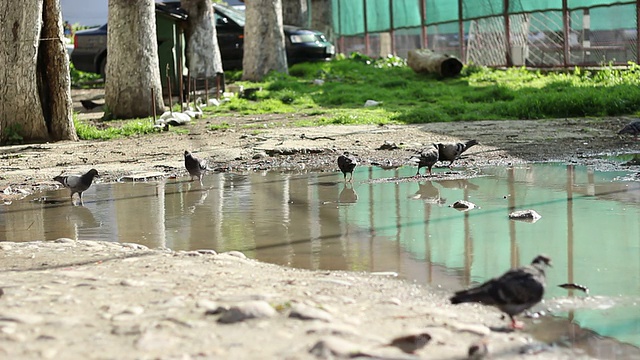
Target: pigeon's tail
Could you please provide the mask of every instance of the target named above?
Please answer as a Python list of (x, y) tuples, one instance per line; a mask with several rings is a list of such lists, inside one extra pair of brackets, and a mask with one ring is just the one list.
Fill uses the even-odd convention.
[(491, 295), (483, 285), (482, 287), (465, 290), (456, 292), (450, 299), (451, 303), (454, 304), (467, 303), (469, 302), (482, 303), (486, 305), (492, 305), (495, 301)]
[(480, 143), (477, 140), (473, 139), (468, 141), (464, 144), (464, 149), (461, 151), (463, 152), (467, 150), (471, 147), (475, 145), (477, 145)]

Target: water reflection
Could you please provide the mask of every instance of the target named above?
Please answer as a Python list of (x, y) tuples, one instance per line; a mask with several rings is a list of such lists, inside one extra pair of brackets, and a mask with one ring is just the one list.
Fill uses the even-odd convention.
[[(58, 203), (18, 202), (0, 208), (0, 239), (9, 241), (48, 240), (64, 237), (140, 243), (150, 247), (168, 247), (178, 250), (210, 248), (219, 251), (238, 250), (263, 261), (303, 268), (378, 271), (393, 271), (408, 279), (458, 289), (503, 273), (506, 268), (523, 265), (540, 252), (551, 255), (555, 266), (549, 273), (549, 284), (573, 282), (589, 286), (591, 294), (605, 298), (621, 298), (626, 300), (606, 309), (557, 307), (556, 312), (579, 324), (636, 345), (640, 345), (640, 315), (635, 301), (640, 294), (640, 182), (612, 181), (626, 173), (596, 172), (589, 168), (557, 164), (484, 169), (482, 178), (443, 180), (422, 178), (415, 181), (379, 182), (373, 180), (392, 177), (410, 178), (415, 168), (392, 169), (360, 168), (353, 184), (343, 183), (339, 173), (307, 174), (281, 173), (212, 174), (204, 178), (204, 186), (181, 179), (163, 182), (98, 184), (84, 193), (85, 207), (73, 207), (67, 202)], [(511, 211), (535, 209), (543, 218), (534, 224), (508, 220)], [(458, 200), (469, 200), (482, 208), (460, 213), (447, 206)], [(547, 297), (565, 299), (576, 294), (550, 285)], [(67, 191), (61, 190), (43, 194), (50, 200), (67, 198)]]

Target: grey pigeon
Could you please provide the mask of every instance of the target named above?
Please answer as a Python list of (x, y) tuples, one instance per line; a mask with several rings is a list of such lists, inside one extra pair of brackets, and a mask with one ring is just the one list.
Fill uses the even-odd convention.
[(450, 161), (448, 166), (451, 167), (454, 161), (460, 157), (460, 155), (473, 146), (479, 144), (477, 140), (470, 140), (465, 143), (457, 142), (459, 143), (440, 143), (436, 144), (439, 150), (439, 161)]
[(184, 154), (185, 163), (185, 167), (189, 173), (191, 177), (192, 182), (196, 176), (202, 186), (202, 178), (204, 173), (207, 169), (206, 162), (195, 157), (188, 151), (185, 151)]
[(348, 152), (344, 152), (343, 155), (340, 155), (337, 160), (338, 166), (341, 172), (343, 173), (345, 182), (346, 182), (346, 173), (350, 173), (351, 176), (349, 181), (352, 181), (353, 177), (353, 172), (356, 166), (357, 166), (357, 162), (355, 158)]
[(544, 294), (545, 282), (545, 271), (546, 267), (551, 265), (551, 259), (544, 255), (538, 255), (532, 262), (530, 266), (526, 266), (510, 270), (501, 276), (490, 280), (476, 287), (466, 290), (458, 291), (450, 298), (451, 304), (456, 304), (470, 302), (475, 302), (496, 307), (509, 316), (511, 320), (511, 325), (514, 329), (523, 327), (516, 322), (514, 316), (530, 308), (542, 300)]
[(628, 124), (621, 129), (618, 133), (618, 135), (627, 134), (633, 135), (634, 136), (634, 140), (638, 140), (638, 136), (640, 133), (640, 120), (636, 120)]
[(82, 194), (85, 191), (90, 187), (93, 181), (94, 177), (100, 177), (96, 169), (91, 169), (86, 173), (82, 175), (71, 175), (65, 176), (59, 175), (53, 178), (54, 180), (59, 182), (66, 187), (70, 189), (71, 193), (71, 199), (73, 204), (73, 194), (78, 193), (81, 205), (83, 205)]
[(422, 167), (428, 167), (429, 176), (432, 175), (432, 167), (438, 162), (439, 156), (439, 148), (435, 143), (433, 145), (424, 149), (418, 154), (413, 157), (414, 161), (416, 158), (418, 161), (418, 168), (415, 176), (418, 176)]

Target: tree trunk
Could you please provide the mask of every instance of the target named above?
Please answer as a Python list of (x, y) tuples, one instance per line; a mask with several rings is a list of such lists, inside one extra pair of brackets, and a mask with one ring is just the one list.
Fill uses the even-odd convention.
[(282, 0), (283, 23), (288, 25), (292, 25), (302, 27), (309, 27), (309, 10), (307, 0)]
[(243, 72), (242, 80), (253, 81), (261, 81), (269, 72), (274, 71), (288, 73), (288, 69), (283, 28), (282, 11), (282, 7), (281, 0), (255, 0), (246, 3), (246, 21), (244, 35)]
[[(0, 1), (0, 13), (2, 17), (0, 28), (0, 42), (2, 49), (0, 56), (0, 143), (15, 143), (25, 141), (40, 141), (48, 139), (47, 128), (39, 95), (36, 73), (40, 35), (43, 22), (43, 2), (38, 0), (25, 0), (18, 5), (11, 1)], [(48, 40), (43, 41), (61, 41), (59, 40)]]
[[(69, 60), (64, 42), (57, 40), (52, 41), (40, 41), (38, 60), (38, 74), (41, 84), (40, 89), (43, 112), (51, 140), (78, 140), (73, 121), (73, 103), (71, 97)], [(64, 35), (60, 4), (60, 0), (44, 0), (43, 25), (41, 39), (62, 39)]]
[(334, 33), (334, 29), (332, 23), (333, 16), (332, 13), (332, 0), (315, 0), (311, 2), (311, 21), (310, 28), (323, 32), (326, 36), (327, 40), (335, 44), (336, 41)]
[(108, 55), (106, 67), (105, 102), (112, 118), (125, 118), (146, 117), (153, 114), (153, 106), (152, 93), (155, 100), (156, 113), (164, 112), (159, 66), (157, 41), (156, 37), (155, 4), (153, 0), (108, 0), (108, 22), (107, 43)]
[(217, 39), (214, 17), (213, 8), (210, 0), (181, 0), (181, 7), (187, 12), (188, 16), (187, 28), (185, 32), (187, 45), (186, 49), (188, 62), (187, 66), (191, 77), (198, 78), (210, 78), (215, 77), (217, 73), (223, 73), (221, 57)]

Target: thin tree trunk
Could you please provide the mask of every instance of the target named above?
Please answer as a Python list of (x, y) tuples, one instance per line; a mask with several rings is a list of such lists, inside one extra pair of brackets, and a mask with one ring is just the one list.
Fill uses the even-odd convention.
[(311, 2), (311, 21), (310, 28), (323, 32), (326, 36), (327, 40), (335, 44), (335, 40), (334, 29), (332, 23), (333, 16), (332, 9), (332, 0), (315, 0)]
[(71, 97), (69, 61), (65, 45), (62, 40), (64, 35), (62, 22), (60, 0), (44, 0), (42, 39), (52, 39), (40, 42), (38, 67), (41, 84), (40, 89), (43, 112), (51, 140), (78, 140), (73, 121), (73, 105)]
[(106, 67), (105, 102), (112, 118), (125, 118), (146, 117), (152, 115), (153, 110), (152, 92), (154, 95), (157, 113), (164, 111), (159, 66), (155, 16), (155, 4), (153, 0), (109, 0), (108, 7), (108, 25), (107, 43), (108, 55)]
[(197, 78), (210, 78), (215, 77), (216, 73), (223, 73), (220, 51), (218, 45), (214, 17), (213, 8), (210, 0), (181, 0), (181, 7), (187, 12), (188, 16), (187, 28), (185, 33), (187, 45), (186, 49), (188, 62), (187, 66), (192, 77)]
[(42, 24), (43, 2), (38, 0), (24, 0), (18, 5), (11, 1), (0, 1), (0, 13), (2, 17), (0, 28), (0, 43), (3, 47), (0, 51), (0, 143), (25, 140), (30, 141), (47, 140), (48, 136), (42, 108), (39, 97), (36, 70), (40, 35)]
[(288, 25), (292, 25), (302, 27), (309, 27), (309, 11), (308, 4), (307, 0), (282, 0), (283, 23)]
[(244, 35), (243, 72), (242, 80), (255, 81), (261, 81), (269, 72), (274, 71), (288, 73), (288, 69), (283, 28), (282, 11), (282, 5), (281, 0), (254, 0), (246, 3), (246, 21)]

